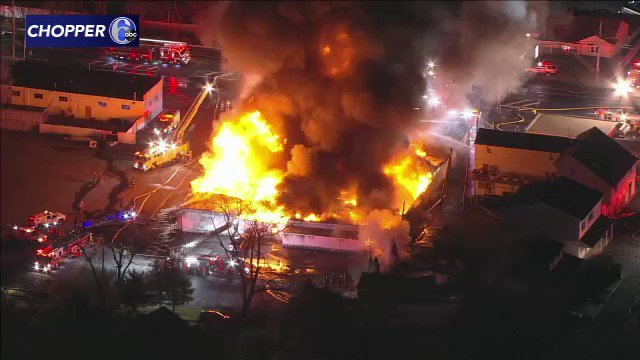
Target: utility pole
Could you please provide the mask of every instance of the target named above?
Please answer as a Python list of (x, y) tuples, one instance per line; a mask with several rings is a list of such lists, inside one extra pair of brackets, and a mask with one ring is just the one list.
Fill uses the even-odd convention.
[(16, 18), (15, 5), (15, 0), (12, 0), (12, 60), (14, 63), (16, 59), (15, 54), (16, 31), (15, 16)]
[[(600, 65), (600, 50), (601, 48), (599, 43), (597, 46), (597, 54), (596, 73), (596, 81), (599, 81)], [(599, 28), (599, 35), (598, 35), (601, 40), (602, 36), (602, 19), (600, 19)]]

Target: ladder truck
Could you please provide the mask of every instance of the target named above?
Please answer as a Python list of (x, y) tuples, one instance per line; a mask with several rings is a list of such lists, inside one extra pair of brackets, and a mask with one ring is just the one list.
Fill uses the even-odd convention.
[(185, 133), (207, 96), (213, 89), (211, 85), (206, 85), (200, 92), (192, 104), (187, 111), (185, 116), (178, 125), (170, 141), (160, 138), (156, 141), (152, 141), (147, 149), (135, 153), (134, 168), (139, 170), (146, 171), (162, 166), (175, 160), (189, 160), (193, 157), (190, 149), (189, 142), (184, 139)]
[(191, 60), (190, 49), (186, 43), (166, 40), (147, 39), (141, 38), (139, 47), (124, 47), (120, 48), (112, 47), (108, 48), (108, 54), (115, 58), (127, 61), (142, 62), (147, 62), (158, 61), (169, 64), (178, 64), (187, 65)]

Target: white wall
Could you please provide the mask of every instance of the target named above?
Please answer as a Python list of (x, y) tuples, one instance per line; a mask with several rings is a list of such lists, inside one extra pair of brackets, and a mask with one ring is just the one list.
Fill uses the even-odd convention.
[[(611, 210), (612, 204), (626, 205), (633, 197), (623, 193), (628, 193), (628, 188), (630, 184), (633, 194), (637, 193), (637, 188), (635, 182), (637, 163), (630, 170), (615, 188), (613, 188), (572, 157), (568, 155), (561, 157), (558, 161), (558, 176), (565, 176), (573, 179), (583, 184), (598, 190), (604, 195), (602, 203), (606, 209), (602, 214), (608, 216), (613, 214)], [(620, 194), (621, 198), (615, 198)], [(621, 209), (619, 205), (618, 211)]]
[(329, 250), (336, 251), (361, 252), (366, 250), (366, 245), (357, 239), (349, 239), (312, 235), (288, 233), (285, 231), (282, 235), (282, 243), (284, 247), (294, 247)]
[[(149, 120), (158, 115), (162, 110), (162, 81), (160, 81), (146, 94), (140, 94), (139, 101), (82, 94), (71, 93), (58, 91), (36, 89), (10, 85), (6, 85), (7, 89), (3, 89), (3, 101), (16, 105), (22, 105), (46, 107), (51, 115), (63, 114), (71, 115), (77, 119), (109, 120), (111, 118), (118, 118), (130, 120), (135, 120), (145, 115)], [(18, 96), (12, 95), (12, 91), (20, 91)], [(66, 97), (68, 101), (61, 101), (59, 97)], [(34, 94), (42, 95), (42, 99), (36, 98)], [(129, 109), (124, 109), (123, 106), (129, 106)]]
[(157, 116), (162, 112), (163, 108), (163, 81), (160, 81), (144, 95), (145, 112), (149, 121)]

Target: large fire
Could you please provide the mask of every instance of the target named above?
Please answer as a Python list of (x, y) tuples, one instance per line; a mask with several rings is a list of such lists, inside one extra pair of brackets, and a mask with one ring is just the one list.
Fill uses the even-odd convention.
[(408, 202), (409, 206), (421, 194), (425, 191), (432, 180), (432, 173), (425, 169), (426, 156), (426, 152), (420, 148), (416, 148), (413, 152), (409, 151), (408, 153), (399, 155), (383, 168), (384, 173), (392, 179), (396, 185), (396, 195), (397, 201)]
[[(287, 175), (287, 170), (280, 169), (275, 160), (282, 155), (286, 141), (269, 123), (258, 110), (227, 120), (218, 128), (211, 142), (211, 151), (204, 154), (199, 161), (205, 171), (202, 176), (192, 181), (192, 192), (197, 197), (206, 197), (207, 195), (220, 194), (240, 199), (250, 205), (251, 211), (244, 216), (268, 222), (283, 223), (292, 218), (308, 221), (321, 221), (327, 218), (335, 218), (357, 223), (365, 216), (368, 210), (358, 207), (357, 184), (342, 190), (336, 202), (341, 207), (325, 214), (303, 213), (296, 209), (286, 209), (278, 201), (278, 186)], [(394, 183), (395, 206), (401, 208), (405, 202), (409, 207), (417, 197), (425, 191), (432, 179), (432, 175), (424, 165), (426, 152), (414, 146), (412, 150), (408, 150), (399, 154), (382, 167), (382, 172)]]
[(237, 198), (250, 203), (256, 217), (262, 219), (272, 221), (280, 219), (284, 216), (282, 207), (276, 204), (277, 191), (276, 187), (282, 181), (284, 174), (281, 170), (277, 169), (272, 162), (272, 155), (283, 151), (283, 140), (272, 129), (259, 112), (255, 111), (241, 116), (235, 120), (223, 122), (212, 141), (211, 152), (205, 153), (199, 162), (205, 169), (204, 175), (191, 182), (193, 194), (221, 194)]

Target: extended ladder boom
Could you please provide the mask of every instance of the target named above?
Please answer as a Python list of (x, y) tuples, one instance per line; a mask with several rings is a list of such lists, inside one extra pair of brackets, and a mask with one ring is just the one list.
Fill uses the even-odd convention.
[(190, 124), (199, 110), (201, 106), (208, 94), (211, 89), (205, 86), (200, 92), (194, 102), (190, 106), (175, 132), (173, 140), (176, 143), (182, 144), (185, 133)]

